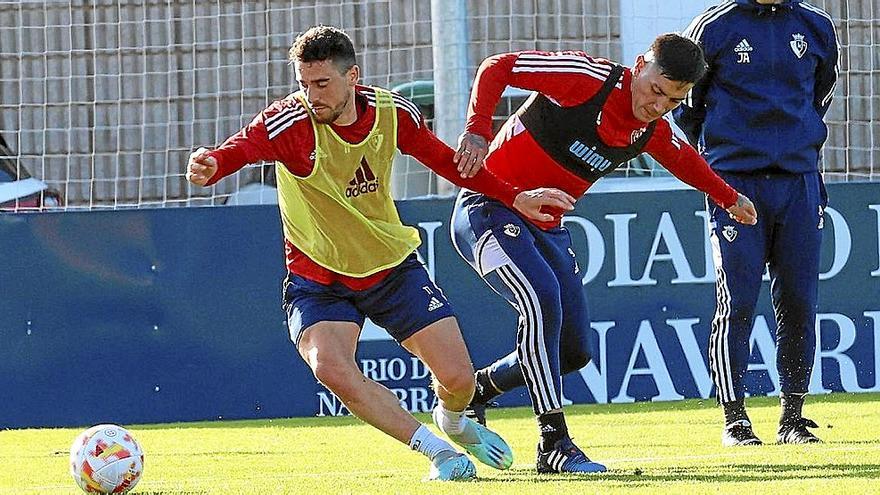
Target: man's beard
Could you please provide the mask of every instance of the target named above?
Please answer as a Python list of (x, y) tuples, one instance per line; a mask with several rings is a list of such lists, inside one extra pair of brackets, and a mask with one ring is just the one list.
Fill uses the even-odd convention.
[(323, 107), (326, 112), (327, 109), (331, 110), (329, 116), (323, 116), (327, 113), (320, 115), (314, 112), (315, 121), (322, 124), (330, 124), (334, 122), (342, 114), (345, 109), (347, 102), (343, 102), (343, 103), (334, 108), (330, 109), (331, 108), (325, 106)]

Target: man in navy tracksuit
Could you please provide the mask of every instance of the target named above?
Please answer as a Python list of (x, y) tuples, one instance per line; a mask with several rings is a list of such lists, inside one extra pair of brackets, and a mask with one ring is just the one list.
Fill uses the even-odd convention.
[(716, 267), (716, 309), (710, 334), (709, 361), (719, 403), (723, 406), (726, 423), (721, 440), (724, 445), (760, 444), (745, 411), (743, 379), (750, 355), (749, 336), (765, 265), (769, 265), (772, 298), (777, 324), (777, 366), (780, 381), (782, 412), (777, 433), (777, 443), (808, 443), (821, 441), (806, 428), (818, 426), (800, 413), (810, 380), (816, 345), (815, 325), (820, 247), (826, 194), (818, 166), (820, 149), (828, 135), (823, 118), (829, 106), (837, 77), (838, 46), (832, 20), (826, 12), (800, 0), (736, 0), (715, 5), (694, 19), (684, 34), (702, 44), (710, 70), (673, 117), (711, 165), (729, 184), (755, 201), (759, 222), (753, 226), (738, 224), (709, 199), (711, 239)]

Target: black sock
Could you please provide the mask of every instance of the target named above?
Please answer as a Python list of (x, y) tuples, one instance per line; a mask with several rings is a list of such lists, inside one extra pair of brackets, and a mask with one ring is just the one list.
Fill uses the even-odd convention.
[(502, 393), (496, 387), (492, 382), (489, 376), (489, 371), (487, 367), (486, 369), (477, 370), (475, 377), (476, 385), (475, 392), (471, 402), (478, 404), (483, 404), (487, 403)]
[(557, 441), (561, 440), (568, 437), (567, 425), (566, 424), (564, 414), (561, 412), (542, 414), (537, 417), (541, 438), (541, 442), (540, 446), (542, 451), (545, 452), (552, 450)]
[(732, 402), (725, 402), (721, 404), (723, 408), (725, 420), (725, 424), (729, 425), (736, 421), (745, 420), (749, 421), (745, 410), (743, 398)]
[(786, 424), (794, 422), (802, 417), (802, 407), (804, 402), (805, 394), (782, 393), (781, 395), (782, 413), (780, 419), (780, 424)]

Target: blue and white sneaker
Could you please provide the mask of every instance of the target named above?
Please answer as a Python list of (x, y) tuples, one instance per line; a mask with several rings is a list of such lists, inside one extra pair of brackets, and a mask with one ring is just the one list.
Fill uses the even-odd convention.
[(537, 453), (537, 469), (538, 473), (598, 473), (608, 471), (604, 465), (591, 461), (584, 453), (581, 449), (576, 446), (570, 438), (566, 438), (556, 442), (553, 449), (546, 452), (542, 451), (539, 442)]
[(441, 419), (440, 406), (436, 406), (432, 415), (435, 425), (452, 440), (481, 462), (496, 469), (503, 470), (508, 469), (513, 463), (513, 451), (501, 436), (485, 427), (466, 417), (462, 417), (463, 428), (462, 432), (457, 434), (451, 434), (443, 430)]
[(464, 454), (452, 451), (446, 451), (438, 454), (431, 463), (428, 480), (449, 481), (464, 481), (476, 479), (476, 470), (472, 461)]

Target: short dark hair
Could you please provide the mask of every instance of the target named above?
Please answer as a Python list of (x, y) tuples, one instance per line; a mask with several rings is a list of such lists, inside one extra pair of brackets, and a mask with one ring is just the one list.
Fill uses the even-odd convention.
[(702, 48), (694, 41), (675, 33), (666, 33), (659, 36), (654, 40), (650, 48), (654, 55), (654, 59), (662, 75), (673, 81), (688, 83), (696, 83), (705, 75), (708, 69)]
[(290, 49), (288, 58), (290, 62), (311, 62), (329, 60), (334, 62), (341, 73), (346, 71), (356, 64), (355, 51), (351, 40), (345, 32), (332, 26), (319, 25), (310, 28), (298, 36)]

